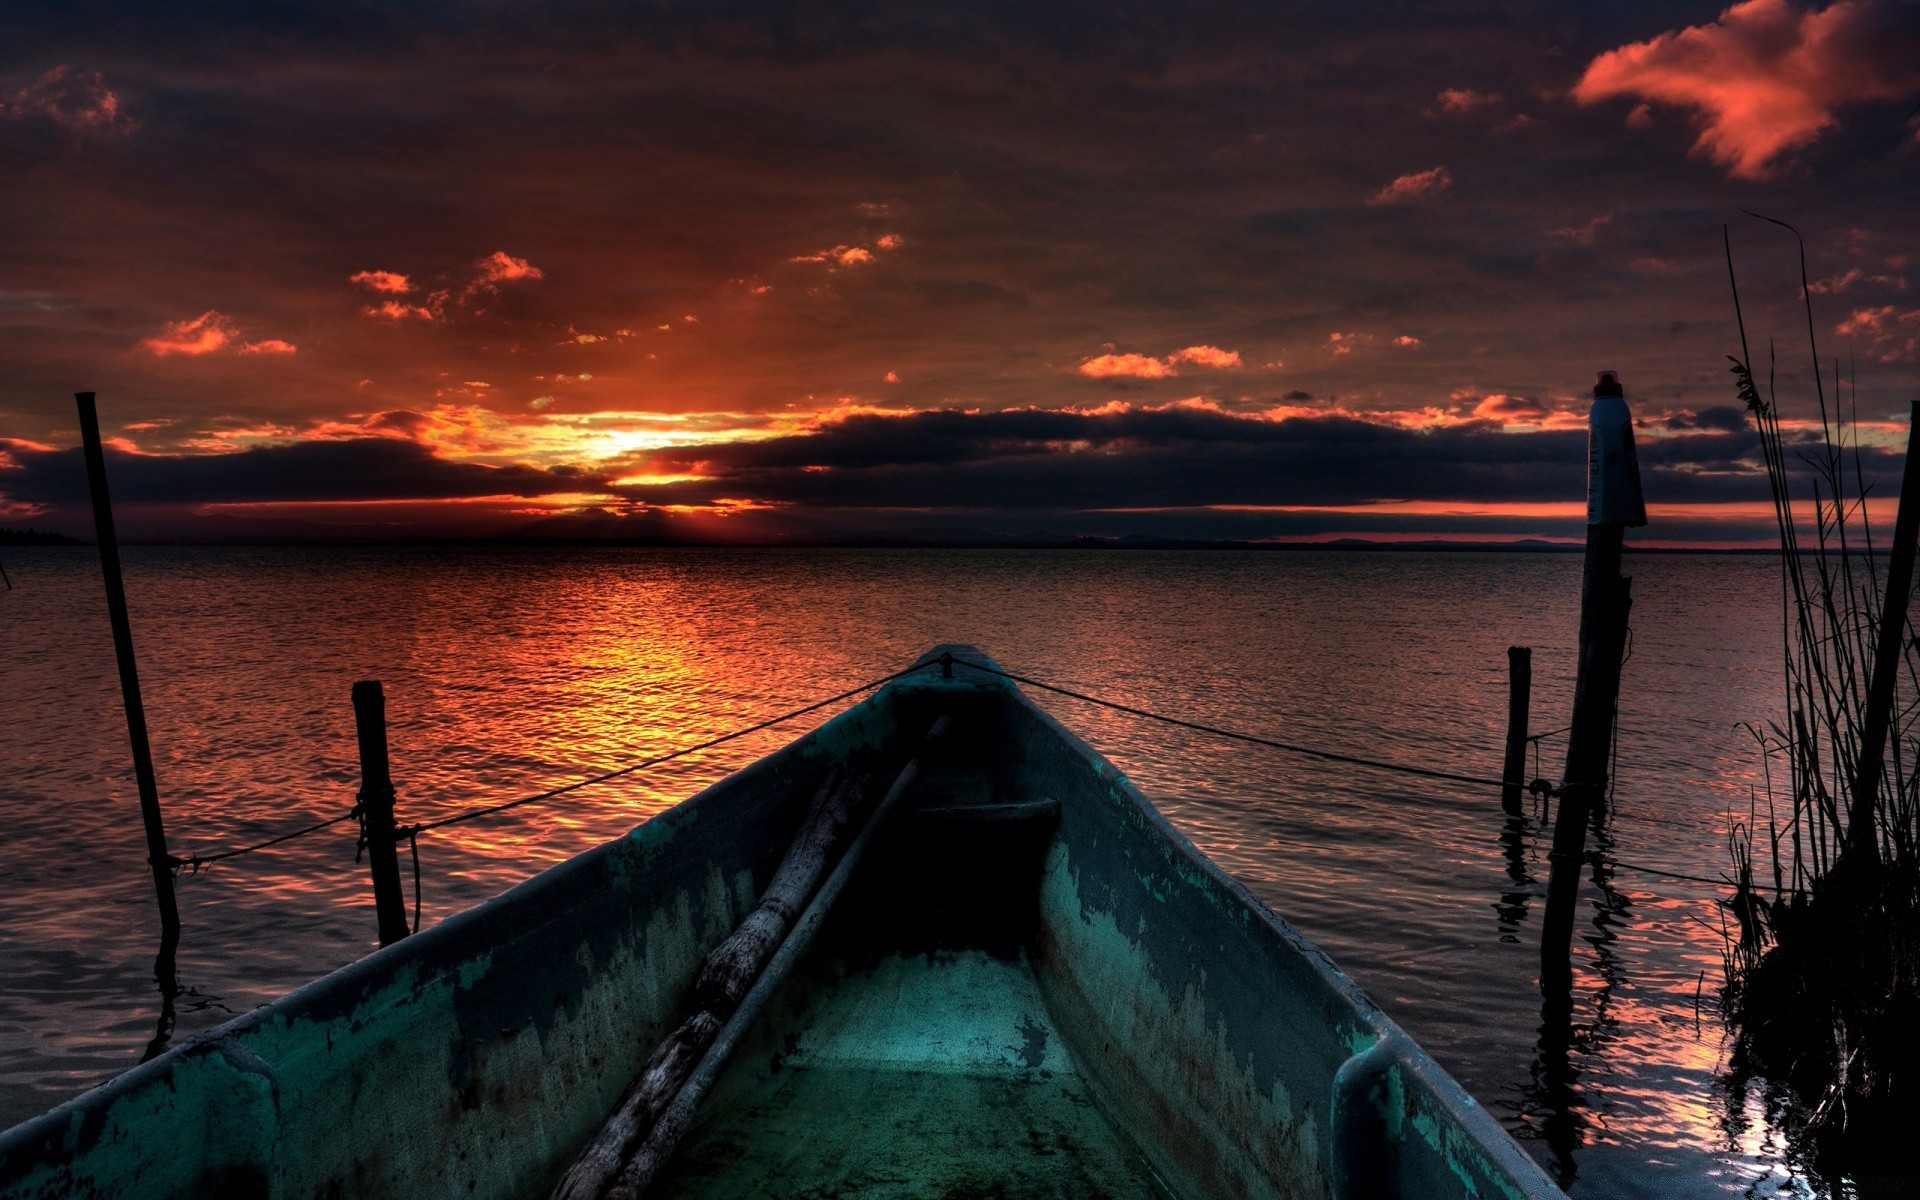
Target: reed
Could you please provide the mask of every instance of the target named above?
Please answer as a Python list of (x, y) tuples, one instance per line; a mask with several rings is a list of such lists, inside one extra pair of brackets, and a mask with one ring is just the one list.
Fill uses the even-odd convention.
[(1872, 491), (1861, 448), (1856, 389), (1833, 362), (1831, 393), (1821, 364), (1801, 242), (1801, 280), (1818, 428), (1784, 428), (1779, 415), (1774, 348), (1769, 344), (1764, 394), (1753, 370), (1729, 237), (1725, 249), (1743, 353), (1731, 360), (1736, 392), (1759, 432), (1780, 543), (1783, 713), (1751, 726), (1765, 770), (1744, 822), (1736, 822), (1728, 839), (1735, 883), (1727, 945), (1725, 1002), (1736, 1032), (1735, 1069), (1787, 1082), (1806, 1104), (1801, 1148), (1850, 1172), (1884, 1170), (1881, 1156), (1904, 1153), (1896, 1131), (1919, 1097), (1915, 1069), (1920, 1057), (1916, 987), (1920, 974), (1920, 668), (1910, 620), (1900, 621), (1901, 666), (1879, 785), (1860, 788), (1862, 747), (1886, 569), (1865, 502)]

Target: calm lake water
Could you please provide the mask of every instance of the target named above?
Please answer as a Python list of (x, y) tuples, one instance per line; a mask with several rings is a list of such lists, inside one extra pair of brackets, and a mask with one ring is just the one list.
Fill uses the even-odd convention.
[[(1534, 647), (1534, 728), (1564, 726), (1570, 708), (1580, 557), (1560, 554), (131, 548), (125, 568), (172, 851), (209, 853), (343, 812), (357, 779), (349, 684), (385, 681), (402, 822), (421, 821), (550, 786), (730, 730), (900, 668), (937, 641), (975, 642), (1010, 669), (1160, 711), (1305, 743), (1484, 776), (1500, 773), (1508, 644)], [(1042, 693), (1035, 698), (1125, 769), (1191, 839), (1321, 945), (1581, 1197), (1825, 1195), (1828, 1187), (1788, 1161), (1770, 1089), (1728, 1079), (1716, 888), (1628, 869), (1626, 862), (1712, 877), (1723, 872), (1730, 813), (1745, 819), (1759, 761), (1743, 723), (1778, 708), (1778, 595), (1774, 563), (1763, 557), (1634, 556), (1634, 640), (1624, 679), (1610, 881), (1583, 885), (1572, 1049), (1564, 1070), (1541, 1058), (1537, 950), (1549, 833), (1505, 824), (1495, 795), (1230, 745)], [(157, 1032), (152, 899), (96, 558), (91, 548), (6, 550), (13, 587), (0, 601), (0, 1128), (136, 1064)], [(370, 890), (349, 824), (183, 879), (178, 1036), (213, 1026), (374, 948)], [(423, 922), (434, 923), (629, 827), (799, 734), (805, 724), (769, 731), (565, 798), (423, 836)], [(1548, 739), (1542, 773), (1557, 778), (1561, 739)]]

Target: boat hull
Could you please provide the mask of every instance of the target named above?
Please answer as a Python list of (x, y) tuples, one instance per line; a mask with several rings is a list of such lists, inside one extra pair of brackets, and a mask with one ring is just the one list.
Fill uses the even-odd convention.
[[(1549, 1179), (1493, 1121), (1322, 954), (1183, 839), (1123, 775), (960, 647), (941, 647), (911, 674), (831, 722), (614, 841), (200, 1037), (0, 1137), (0, 1196), (544, 1197), (662, 1037), (677, 1022), (702, 958), (733, 929), (764, 887), (801, 818), (806, 799), (833, 763), (897, 766), (939, 712), (957, 717), (956, 733), (862, 866), (819, 945), (789, 983), (702, 1112), (704, 1121), (661, 1183), (670, 1195), (738, 1194), (736, 1186), (702, 1173), (701, 1142), (754, 1105), (806, 1119), (810, 1146), (834, 1136), (818, 1103), (795, 1101), (802, 1069), (930, 1055), (854, 1090), (962, 1086), (1108, 1161), (1099, 1188), (1068, 1184), (1058, 1194), (1344, 1198), (1557, 1196)], [(898, 1016), (908, 985), (873, 991), (874, 972), (967, 961), (988, 1024), (945, 1040), (903, 1037), (928, 1012), (924, 1003), (901, 1023), (860, 1024), (853, 982)], [(1047, 1194), (1006, 1151), (955, 1158), (954, 1174), (934, 1194)], [(884, 1173), (790, 1181), (789, 1194), (928, 1195), (927, 1177), (889, 1190)], [(871, 1144), (925, 1168), (933, 1147), (969, 1145), (966, 1127), (909, 1130)], [(788, 1160), (787, 1170), (818, 1174), (851, 1152)], [(941, 651), (961, 658), (948, 679), (934, 666)], [(819, 1032), (848, 1010), (837, 1042)], [(990, 1021), (1027, 1019), (993, 1036)]]

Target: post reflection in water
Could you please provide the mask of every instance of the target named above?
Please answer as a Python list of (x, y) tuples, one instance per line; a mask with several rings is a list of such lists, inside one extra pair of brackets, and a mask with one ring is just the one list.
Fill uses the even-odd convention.
[(1523, 815), (1508, 816), (1503, 823), (1500, 840), (1507, 876), (1513, 887), (1501, 894), (1495, 906), (1500, 940), (1507, 943), (1519, 943), (1520, 929), (1526, 919), (1529, 903), (1538, 893), (1538, 885), (1530, 873), (1527, 861), (1527, 853), (1534, 828), (1533, 823)]

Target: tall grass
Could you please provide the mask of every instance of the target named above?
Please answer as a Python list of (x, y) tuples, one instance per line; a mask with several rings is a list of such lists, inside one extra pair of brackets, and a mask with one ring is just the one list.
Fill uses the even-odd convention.
[(1831, 396), (1820, 360), (1802, 242), (1799, 262), (1817, 428), (1779, 418), (1774, 349), (1769, 345), (1765, 388), (1756, 380), (1728, 238), (1727, 259), (1743, 353), (1731, 360), (1737, 396), (1753, 419), (1763, 451), (1781, 550), (1783, 712), (1752, 726), (1766, 770), (1747, 817), (1731, 834), (1737, 931), (1729, 942), (1727, 1002), (1738, 1032), (1736, 1064), (1790, 1084), (1809, 1106), (1805, 1132), (1813, 1152), (1859, 1165), (1904, 1145), (1891, 1138), (1915, 1100), (1920, 1040), (1916, 994), (1920, 959), (1920, 664), (1910, 621), (1890, 633), (1901, 640), (1900, 677), (1878, 785), (1863, 787), (1860, 759), (1886, 572), (1866, 503), (1873, 490), (1864, 464), (1855, 388), (1843, 386), (1838, 362), (1833, 364)]

